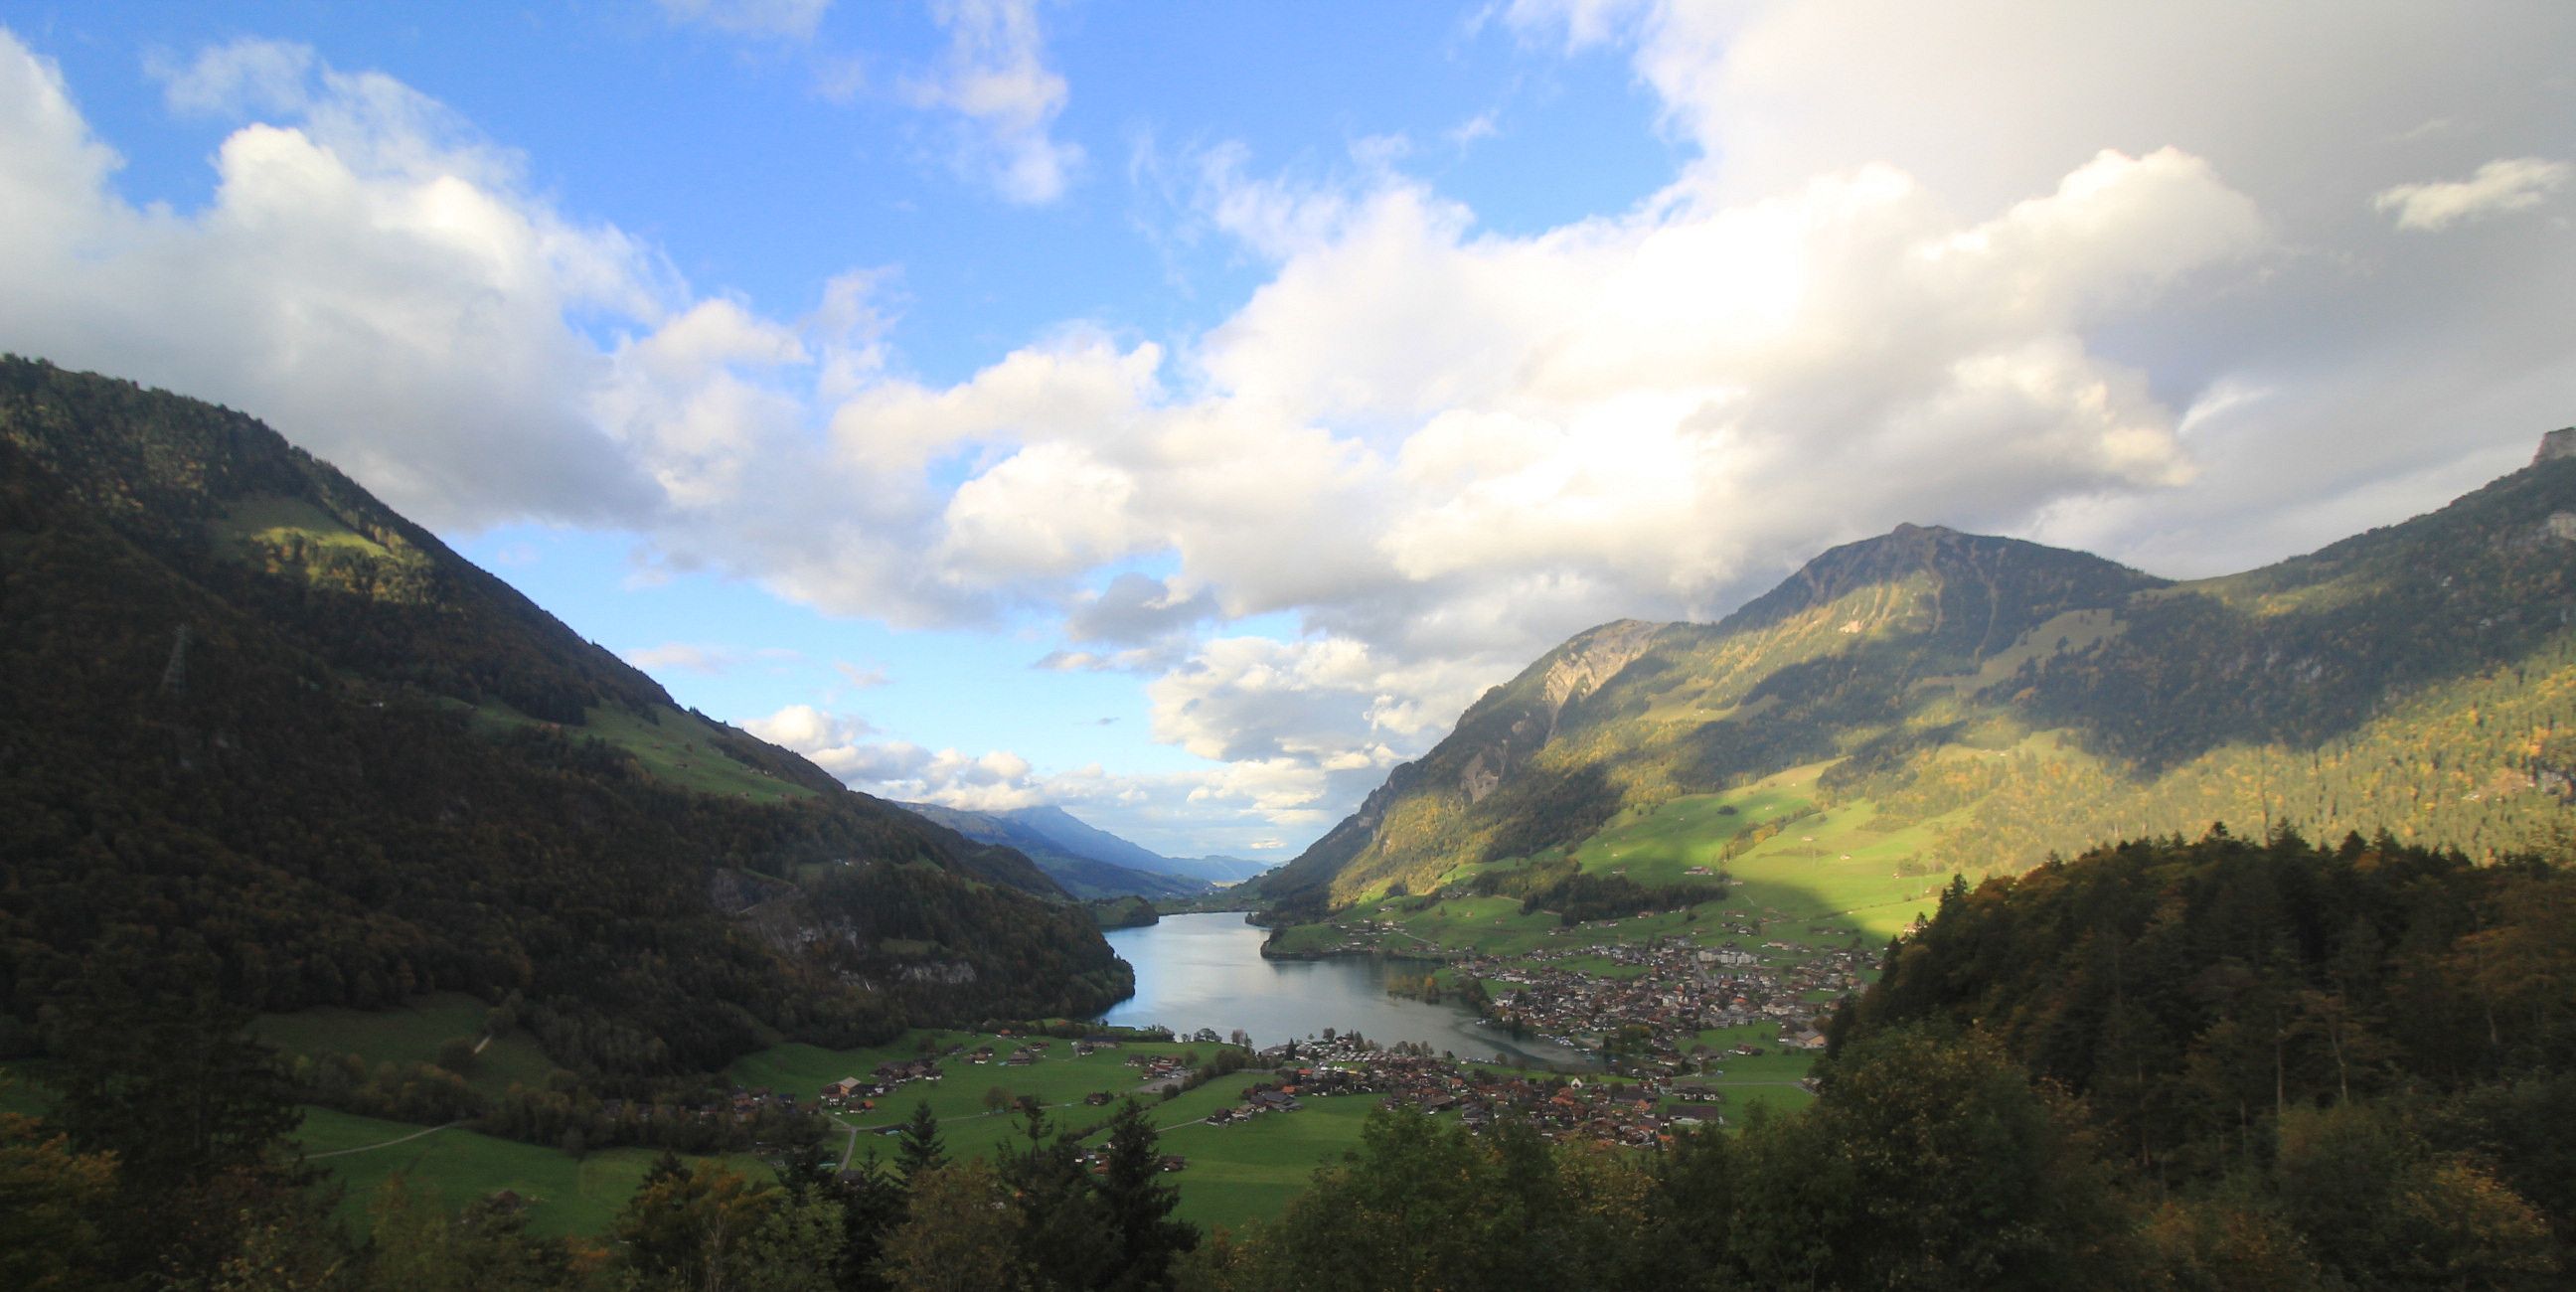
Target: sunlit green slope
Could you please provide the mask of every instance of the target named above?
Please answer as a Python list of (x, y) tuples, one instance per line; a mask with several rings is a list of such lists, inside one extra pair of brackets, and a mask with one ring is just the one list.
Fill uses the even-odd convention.
[[(1616, 622), (1579, 635), (1470, 707), (1448, 739), (1395, 774), (1361, 809), (1259, 888), (1292, 910), (1346, 902), (1398, 882), (1420, 892), (1466, 865), (1559, 853), (1626, 819), (1811, 768), (1813, 807), (1862, 818), (1824, 860), (1856, 859), (1894, 882), (1915, 875), (2020, 867), (2109, 838), (2283, 822), (2331, 838), (2353, 829), (2491, 855), (2543, 845), (2562, 832), (2576, 750), (2561, 730), (2576, 721), (2576, 461), (2541, 461), (2431, 514), (2243, 575), (2174, 584), (2083, 554), (1914, 525), (1826, 552), (1779, 587), (1715, 625)], [(1697, 842), (1715, 846), (1742, 823), (1709, 821)]]

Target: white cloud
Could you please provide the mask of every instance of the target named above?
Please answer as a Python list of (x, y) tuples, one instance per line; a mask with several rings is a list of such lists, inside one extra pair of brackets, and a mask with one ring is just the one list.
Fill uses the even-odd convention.
[(2373, 196), (2373, 209), (2396, 212), (2396, 226), (2402, 230), (2438, 231), (2455, 224), (2538, 207), (2550, 194), (2566, 186), (2576, 169), (2564, 162), (2529, 157), (2489, 161), (2465, 181), (2412, 183), (2393, 186)]
[(1104, 588), (1076, 595), (1067, 607), (1064, 630), (1070, 640), (1128, 643), (1153, 643), (1165, 641), (1205, 621), (1223, 616), (1206, 589), (1182, 585), (1180, 581), (1155, 578), (1127, 570), (1114, 576)]
[[(2468, 17), (2401, 5), (2048, 6), (1809, 0), (1717, 6), (1637, 0), (1521, 0), (1504, 13), (1532, 45), (1620, 50), (1693, 158), (1633, 208), (1508, 237), (1377, 144), (1331, 175), (1264, 173), (1244, 146), (1199, 149), (1186, 234), (1240, 244), (1265, 279), (1220, 325), (1160, 344), (1073, 320), (946, 384), (904, 370), (891, 269), (842, 273), (794, 320), (688, 290), (652, 248), (528, 193), (516, 159), (399, 82), (333, 70), (300, 46), (237, 43), (162, 72), (174, 107), (247, 119), (218, 152), (216, 197), (192, 213), (129, 205), (52, 65), (0, 40), (0, 343), (249, 408), (423, 519), (450, 526), (529, 518), (624, 526), (643, 536), (640, 573), (713, 569), (826, 609), (909, 626), (1059, 616), (1040, 667), (1149, 673), (1155, 736), (1227, 769), (1174, 778), (1047, 774), (829, 726), (796, 729), (839, 774), (922, 797), (1077, 796), (1177, 838), (1187, 826), (1293, 835), (1350, 807), (1391, 759), (1419, 753), (1477, 692), (1592, 622), (1721, 613), (1822, 547), (1909, 520), (2028, 534), (2182, 575), (2244, 567), (2430, 506), (2519, 461), (2576, 394), (2575, 266), (2551, 220), (2482, 219), (2559, 192), (2576, 145), (2576, 92), (2554, 60), (2576, 42), (2576, 8), (2476, 0)], [(1068, 99), (1030, 3), (945, 2), (948, 60), (910, 95), (961, 124), (965, 165), (1023, 201), (1059, 196), (1079, 155), (1054, 138)], [(2392, 240), (2372, 208), (2448, 237)]]
[(216, 116), (239, 116), (257, 112), (298, 113), (309, 105), (311, 83), (318, 59), (310, 46), (274, 40), (246, 39), (205, 49), (185, 68), (156, 57), (151, 70), (163, 81), (165, 102), (176, 113)]
[(628, 663), (649, 672), (668, 669), (681, 669), (709, 675), (721, 674), (739, 666), (743, 661), (742, 653), (726, 648), (677, 642), (621, 652)]
[(804, 40), (811, 38), (833, 0), (655, 0), (671, 22), (701, 24), (730, 34)]
[(531, 516), (572, 522), (643, 521), (656, 505), (648, 477), (582, 410), (583, 389), (602, 361), (564, 319), (569, 310), (656, 311), (669, 286), (657, 259), (612, 229), (579, 226), (514, 188), (515, 158), (461, 139), (438, 109), (381, 77), (340, 75), (285, 47), (258, 45), (214, 51), (170, 82), (207, 106), (296, 102), (296, 125), (247, 124), (222, 143), (214, 200), (193, 216), (127, 205), (107, 185), (115, 156), (88, 135), (54, 67), (0, 33), (0, 339), (9, 347), (247, 407), (420, 519), (445, 526)]
[(859, 689), (869, 689), (887, 684), (890, 680), (887, 670), (880, 666), (864, 666), (845, 660), (834, 660), (833, 667), (849, 686)]
[(1010, 202), (1035, 205), (1051, 203), (1061, 196), (1084, 159), (1079, 146), (1053, 138), (1052, 127), (1070, 96), (1064, 77), (1046, 65), (1036, 0), (931, 0), (932, 17), (949, 35), (950, 45), (939, 73), (913, 81), (910, 94), (917, 106), (947, 110), (960, 118), (969, 144), (961, 158)]

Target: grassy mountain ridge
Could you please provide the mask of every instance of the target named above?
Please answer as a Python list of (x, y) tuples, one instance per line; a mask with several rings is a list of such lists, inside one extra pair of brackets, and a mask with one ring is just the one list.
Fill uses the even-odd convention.
[[(843, 1042), (883, 1037), (912, 1015), (1036, 1015), (1096, 1009), (1126, 989), (1124, 966), (1030, 862), (844, 789), (802, 759), (674, 707), (660, 688), (248, 417), (130, 384), (15, 359), (0, 361), (0, 738), (0, 1054), (38, 1048), (52, 997), (102, 944), (213, 951), (226, 995), (257, 1010), (388, 1005), (429, 990), (509, 998), (556, 1062), (609, 1074), (703, 1071), (783, 1034)], [(749, 887), (759, 901), (718, 905)]]
[(2081, 553), (1915, 525), (1825, 552), (1779, 586), (1714, 625), (1618, 622), (1582, 633), (1470, 707), (1447, 740), (1397, 772), (1352, 815), (1258, 888), (1297, 909), (1347, 902), (1396, 882), (1422, 892), (1467, 864), (1543, 855), (1583, 841), (1615, 816), (1817, 765), (1824, 804), (1869, 802), (1882, 831), (1924, 827), (1930, 841), (1904, 864), (1931, 871), (2010, 869), (2105, 838), (2198, 830), (2212, 820), (2294, 823), (2328, 837), (2355, 828), (2494, 856), (2555, 837), (2571, 784), (2558, 727), (2575, 720), (2576, 463), (2541, 461), (2433, 513), (2245, 574), (2175, 584)]

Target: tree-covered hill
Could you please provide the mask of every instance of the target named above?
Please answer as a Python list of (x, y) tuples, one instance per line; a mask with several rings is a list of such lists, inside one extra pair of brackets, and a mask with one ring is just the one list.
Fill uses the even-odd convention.
[(386, 1005), (435, 989), (509, 1001), (558, 1063), (610, 1075), (702, 1071), (783, 1034), (844, 1043), (884, 1037), (909, 1015), (1028, 1016), (1098, 1009), (1125, 990), (1126, 975), (1083, 913), (1019, 853), (980, 844), (839, 785), (803, 759), (676, 707), (660, 688), (249, 417), (127, 383), (10, 358), (0, 366), (0, 1056), (41, 1048), (57, 994), (100, 946), (214, 953), (224, 996), (253, 1009)]
[(1539, 855), (1586, 838), (1617, 814), (1821, 764), (1822, 806), (1868, 802), (1880, 832), (1922, 827), (1929, 841), (1909, 863), (1922, 874), (2014, 868), (2106, 838), (2195, 831), (2213, 820), (2288, 824), (2331, 837), (2352, 829), (2497, 856), (2550, 838), (2576, 789), (2576, 751), (2559, 729), (2576, 718), (2576, 460), (2543, 460), (2431, 514), (2243, 575), (2174, 584), (2080, 553), (1914, 525), (1824, 553), (1777, 588), (1714, 625), (1617, 622), (1581, 634), (1468, 708), (1453, 733), (1258, 889), (1296, 909), (1345, 902), (1396, 881), (1423, 892), (1462, 864)]

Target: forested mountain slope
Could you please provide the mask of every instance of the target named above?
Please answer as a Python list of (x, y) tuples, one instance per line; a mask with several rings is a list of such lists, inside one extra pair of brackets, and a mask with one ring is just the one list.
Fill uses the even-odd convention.
[(214, 952), (226, 996), (258, 1010), (387, 1005), (431, 989), (520, 998), (521, 1016), (558, 1062), (612, 1074), (704, 1070), (782, 1033), (843, 1042), (885, 1036), (911, 1014), (1030, 1015), (1097, 1009), (1126, 989), (1126, 973), (1079, 911), (1028, 862), (846, 789), (800, 758), (675, 707), (660, 688), (249, 417), (127, 383), (12, 358), (0, 362), (0, 1001), (0, 1054), (36, 1049), (51, 997), (108, 940)]
[(2576, 721), (2576, 459), (2544, 458), (2434, 513), (2243, 575), (2174, 584), (2080, 553), (1914, 525), (1826, 552), (1774, 590), (1714, 625), (1617, 622), (1579, 635), (1470, 707), (1448, 739), (1396, 773), (1353, 815), (1258, 887), (1300, 909), (1345, 901), (1398, 880), (1421, 892), (1461, 865), (1538, 854), (1583, 840), (1616, 814), (1820, 764), (1824, 805), (1868, 803), (1875, 830), (1925, 829), (1929, 842), (1906, 863), (1924, 874), (2016, 868), (2108, 838), (2198, 830), (2212, 821), (2291, 824), (2330, 837), (2355, 829), (2494, 856), (2557, 838), (2575, 782), (2576, 746), (2561, 729)]

